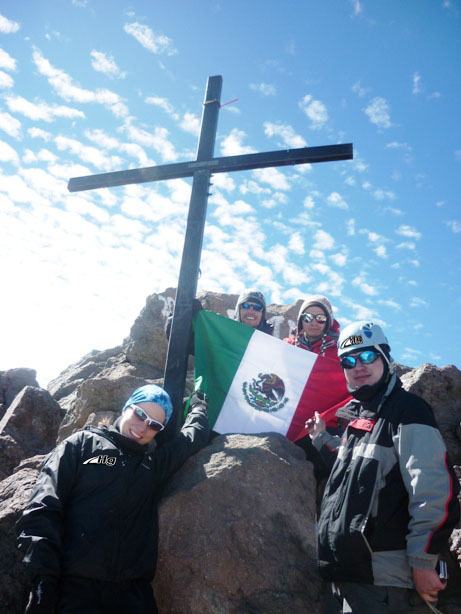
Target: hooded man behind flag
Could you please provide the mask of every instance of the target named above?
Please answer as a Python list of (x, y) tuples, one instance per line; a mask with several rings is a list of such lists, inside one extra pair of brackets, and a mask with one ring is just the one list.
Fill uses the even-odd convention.
[(195, 385), (208, 395), (208, 415), (211, 428), (220, 433), (248, 433), (277, 432), (294, 441), (308, 434), (303, 425), (317, 410), (327, 423), (335, 424), (335, 412), (351, 398), (347, 390), (344, 375), (338, 362), (288, 344), (278, 339), (220, 315), (206, 311), (200, 311), (194, 318), (195, 344)]

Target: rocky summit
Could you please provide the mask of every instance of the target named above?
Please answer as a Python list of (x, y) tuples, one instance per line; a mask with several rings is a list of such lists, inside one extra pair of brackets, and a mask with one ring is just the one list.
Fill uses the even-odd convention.
[[(160, 612), (181, 614), (300, 613), (321, 611), (321, 585), (316, 570), (315, 515), (316, 487), (311, 464), (304, 459), (304, 452), (281, 435), (267, 434), (216, 436), (209, 445), (187, 461), (171, 482), (160, 507), (160, 536), (158, 570), (155, 588)], [(58, 375), (45, 390), (38, 387), (35, 370), (15, 368), (0, 373), (0, 612), (22, 614), (27, 599), (28, 583), (15, 542), (15, 523), (26, 503), (45, 457), (59, 441), (88, 424), (111, 423), (117, 418), (125, 400), (135, 388), (146, 383), (161, 383), (167, 351), (165, 323), (174, 306), (175, 290), (171, 288), (160, 294), (152, 294), (131, 328), (130, 334), (119, 346), (101, 351), (92, 351)], [(397, 364), (396, 369), (406, 389), (419, 395), (431, 404), (457, 474), (461, 481), (461, 372), (454, 366), (438, 367), (424, 363), (416, 370)], [(459, 528), (452, 533), (449, 552), (443, 553), (449, 564), (449, 586), (440, 595), (438, 609), (446, 614), (461, 612), (461, 532)], [(267, 316), (278, 338), (286, 337), (296, 321), (301, 301), (288, 305), (268, 305)], [(198, 296), (204, 308), (232, 318), (238, 296), (206, 292)], [(193, 361), (191, 357), (186, 386), (190, 391), (193, 383)]]

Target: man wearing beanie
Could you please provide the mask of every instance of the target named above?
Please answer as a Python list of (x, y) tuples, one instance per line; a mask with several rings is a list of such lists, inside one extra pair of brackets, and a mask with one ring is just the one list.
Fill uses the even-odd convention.
[(258, 290), (254, 288), (245, 290), (241, 293), (236, 303), (234, 319), (260, 331), (272, 335), (273, 333), (273, 326), (266, 321), (266, 303), (263, 294)]
[(447, 452), (430, 407), (423, 399), (405, 391), (393, 370), (389, 344), (380, 326), (371, 322), (356, 322), (346, 327), (339, 337), (338, 352), (350, 392), (354, 398), (350, 405), (356, 415), (341, 438), (330, 435), (318, 414), (306, 424), (315, 445), (331, 468), (322, 503), (318, 525), (318, 545), (319, 571), (323, 579), (331, 583), (334, 598), (328, 607), (327, 612), (349, 612), (356, 614), (424, 613), (429, 611), (426, 603), (436, 602), (438, 593), (446, 587), (436, 569), (440, 554), (459, 518), (458, 483), (447, 457)]
[(158, 612), (150, 583), (154, 578), (157, 556), (158, 530), (157, 507), (164, 485), (189, 457), (208, 442), (209, 430), (205, 400), (201, 393), (192, 394), (189, 414), (178, 438), (157, 448), (150, 445), (172, 415), (172, 405), (169, 395), (160, 387), (149, 384), (137, 389), (125, 403), (120, 418), (110, 427), (87, 427), (62, 441), (48, 457), (17, 527), (19, 546), (32, 579), (32, 588), (25, 614), (81, 613), (101, 614), (107, 612), (134, 614)]

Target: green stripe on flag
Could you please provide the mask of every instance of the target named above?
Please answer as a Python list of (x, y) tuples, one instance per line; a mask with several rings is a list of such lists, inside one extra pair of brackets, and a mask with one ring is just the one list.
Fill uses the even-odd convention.
[[(208, 397), (208, 416), (211, 428), (213, 428), (225, 399), (254, 330), (250, 327), (218, 314), (204, 310), (198, 312), (194, 319), (195, 357), (195, 388), (204, 391)], [(233, 347), (233, 352), (228, 348)]]

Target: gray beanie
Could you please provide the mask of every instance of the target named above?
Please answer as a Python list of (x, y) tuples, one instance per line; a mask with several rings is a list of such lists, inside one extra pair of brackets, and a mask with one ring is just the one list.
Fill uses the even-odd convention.
[(265, 318), (266, 304), (264, 296), (259, 290), (255, 288), (251, 288), (243, 291), (240, 295), (237, 301), (235, 309), (234, 319), (240, 322), (240, 307), (242, 303), (247, 302), (253, 302), (259, 304), (263, 307), (263, 321)]
[(328, 331), (331, 327), (334, 321), (333, 313), (331, 304), (325, 296), (321, 295), (309, 295), (302, 304), (299, 313), (298, 317), (297, 328), (298, 332), (302, 330), (302, 326), (301, 317), (303, 313), (308, 307), (312, 306), (316, 306), (321, 308), (324, 312), (328, 319), (325, 331)]

